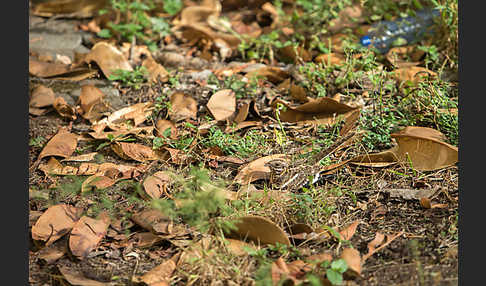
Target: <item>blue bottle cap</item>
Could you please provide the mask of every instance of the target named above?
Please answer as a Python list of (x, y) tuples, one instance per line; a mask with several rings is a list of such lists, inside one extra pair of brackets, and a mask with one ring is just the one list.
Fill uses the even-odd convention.
[(361, 37), (360, 41), (363, 46), (367, 46), (371, 44), (371, 40), (369, 36), (368, 35), (364, 35), (366, 36)]

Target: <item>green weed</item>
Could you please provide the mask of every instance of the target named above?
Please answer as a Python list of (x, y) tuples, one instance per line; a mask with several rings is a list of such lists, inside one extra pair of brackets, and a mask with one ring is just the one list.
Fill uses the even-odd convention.
[(122, 83), (122, 85), (129, 87), (133, 87), (136, 89), (140, 89), (142, 84), (147, 82), (148, 76), (148, 72), (146, 68), (142, 66), (136, 68), (132, 71), (118, 69), (113, 72), (108, 78), (109, 80), (114, 81), (118, 81)]

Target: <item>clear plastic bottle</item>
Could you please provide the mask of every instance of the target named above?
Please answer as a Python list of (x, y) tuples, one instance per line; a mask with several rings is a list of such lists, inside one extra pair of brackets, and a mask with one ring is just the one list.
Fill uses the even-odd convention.
[(411, 44), (417, 42), (427, 34), (430, 34), (434, 28), (434, 21), (436, 17), (440, 16), (440, 11), (432, 8), (417, 11), (415, 17), (410, 16), (393, 21), (381, 21), (373, 24), (370, 28), (367, 35), (361, 37), (360, 41), (363, 46), (367, 46), (371, 45), (376, 48), (379, 52), (384, 54), (392, 47), (396, 45), (402, 45)]

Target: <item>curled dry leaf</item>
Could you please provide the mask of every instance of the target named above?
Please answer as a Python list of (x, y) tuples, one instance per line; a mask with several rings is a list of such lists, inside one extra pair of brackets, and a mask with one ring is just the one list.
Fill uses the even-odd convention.
[(447, 204), (443, 204), (433, 203), (430, 198), (429, 198), (424, 197), (420, 198), (420, 205), (424, 208), (428, 209), (435, 208), (447, 208), (448, 206)]
[(29, 73), (30, 75), (42, 78), (60, 79), (63, 80), (79, 81), (93, 76), (97, 74), (98, 72), (89, 68), (80, 66), (76, 67), (72, 65), (68, 65), (60, 63), (55, 63), (45, 62), (38, 60), (29, 58)]
[(215, 119), (219, 121), (227, 119), (231, 117), (235, 113), (236, 107), (236, 101), (235, 92), (230, 89), (223, 89), (213, 94), (207, 103), (207, 107)]
[(81, 87), (81, 93), (79, 97), (80, 106), (83, 113), (82, 114), (83, 118), (87, 119), (93, 122), (94, 121), (100, 119), (103, 115), (103, 113), (108, 111), (109, 109), (103, 100), (104, 95), (101, 90), (93, 85), (85, 85)]
[(54, 158), (50, 158), (48, 162), (45, 164), (38, 165), (40, 170), (47, 174), (60, 175), (87, 175), (104, 174), (108, 171), (115, 169), (121, 173), (123, 178), (129, 178), (134, 177), (138, 175), (145, 170), (145, 166), (140, 166), (118, 165), (111, 163), (105, 163), (101, 164), (93, 163), (81, 163), (80, 167), (67, 166), (63, 166), (59, 161)]
[(152, 57), (149, 57), (143, 61), (142, 66), (143, 66), (147, 69), (149, 76), (149, 81), (154, 83), (158, 81), (162, 82), (162, 83), (167, 81), (169, 73), (167, 71), (164, 67), (155, 61)]
[(31, 230), (33, 239), (38, 240), (47, 241), (45, 245), (49, 245), (70, 231), (74, 225), (76, 221), (78, 221), (82, 211), (83, 210), (69, 205), (63, 204), (59, 204), (50, 207), (41, 215)]
[(58, 112), (59, 115), (70, 120), (74, 120), (77, 118), (76, 113), (74, 107), (73, 107), (68, 104), (67, 103), (63, 97), (56, 97), (53, 104), (54, 109)]
[(167, 194), (167, 188), (169, 184), (170, 184), (172, 180), (170, 176), (165, 172), (163, 171), (159, 171), (150, 176), (147, 177), (143, 183), (144, 189), (145, 191), (151, 198), (156, 199), (160, 198), (163, 194)]
[(408, 127), (398, 132), (390, 135), (397, 141), (399, 148), (395, 150), (397, 158), (402, 162), (408, 164), (411, 162), (413, 168), (422, 171), (428, 171), (435, 170), (450, 166), (454, 164), (458, 161), (458, 148), (440, 140), (440, 138), (444, 138), (440, 132), (421, 127)]
[(254, 242), (258, 245), (263, 244), (272, 244), (279, 243), (287, 245), (291, 245), (289, 239), (284, 231), (278, 226), (274, 223), (268, 219), (263, 217), (257, 216), (245, 216), (237, 219), (235, 223), (236, 230), (232, 230), (228, 236), (228, 237), (232, 238), (247, 239)]
[(341, 253), (341, 254), (340, 258), (345, 260), (348, 266), (348, 270), (345, 272), (353, 276), (360, 276), (362, 268), (362, 263), (361, 256), (358, 250), (351, 248), (344, 248)]
[(102, 0), (56, 0), (58, 1), (36, 2), (32, 10), (32, 14), (38, 16), (46, 17), (50, 17), (54, 15), (58, 15), (67, 14), (74, 15), (78, 17), (90, 17), (94, 15), (97, 11), (105, 7), (108, 1)]
[(166, 285), (168, 286), (172, 275), (176, 268), (176, 263), (172, 259), (168, 259), (161, 264), (152, 269), (148, 272), (141, 276), (135, 276), (133, 279), (134, 282), (140, 283), (142, 282), (149, 286), (161, 286)]
[(395, 153), (398, 148), (394, 146), (393, 148), (382, 152), (370, 154), (360, 155), (355, 157), (350, 160), (350, 163), (355, 165), (367, 167), (385, 167), (393, 165), (397, 163), (398, 159)]
[(277, 84), (283, 81), (289, 77), (290, 76), (288, 72), (278, 67), (265, 66), (265, 67), (258, 68), (257, 70), (251, 71), (246, 74), (246, 77), (249, 78), (256, 76), (258, 77), (259, 76), (267, 78), (271, 83)]
[(247, 118), (249, 111), (250, 106), (250, 102), (244, 102), (239, 108), (237, 114), (233, 120), (234, 122), (238, 124), (242, 122)]
[(40, 160), (45, 157), (50, 156), (56, 156), (65, 158), (71, 156), (77, 146), (78, 139), (78, 135), (70, 133), (64, 129), (60, 129), (57, 134), (50, 139), (45, 146), (39, 155), (38, 160)]
[(104, 236), (106, 235), (108, 227), (110, 223), (110, 219), (107, 213), (103, 212), (98, 219), (90, 218), (86, 216), (81, 217), (74, 225), (69, 238), (69, 246), (72, 253), (74, 255), (79, 259), (84, 259), (90, 252), (96, 248)]
[(271, 169), (267, 166), (265, 164), (273, 160), (280, 159), (284, 159), (285, 161), (289, 157), (285, 154), (274, 154), (276, 155), (271, 155), (260, 158), (251, 162), (243, 167), (239, 172), (235, 178), (234, 181), (242, 185), (248, 184), (256, 180), (262, 179), (266, 179), (270, 178), (271, 173)]
[(101, 282), (87, 278), (81, 272), (69, 269), (67, 266), (58, 266), (59, 271), (60, 271), (63, 276), (71, 285), (82, 286), (106, 286), (111, 285), (108, 283)]
[(141, 162), (145, 162), (155, 160), (159, 158), (154, 150), (150, 147), (141, 144), (133, 143), (120, 142), (116, 142), (110, 145), (112, 149), (117, 155), (123, 159), (128, 160), (133, 160)]
[(303, 124), (309, 123), (320, 124), (332, 124), (336, 122), (339, 115), (343, 116), (345, 119), (352, 115), (352, 111), (356, 110), (357, 108), (340, 103), (333, 99), (323, 97), (308, 102), (296, 107), (292, 107), (287, 103), (279, 99), (276, 100), (272, 105), (276, 108), (278, 103), (283, 104), (286, 108), (286, 110), (280, 110), (280, 120), (284, 122), (295, 122)]
[(350, 240), (356, 231), (357, 227), (361, 221), (357, 220), (358, 221), (355, 221), (345, 228), (339, 231), (340, 236), (341, 234), (341, 239), (346, 240)]
[(417, 83), (422, 81), (428, 77), (437, 77), (437, 73), (434, 72), (425, 68), (416, 66), (410, 66), (408, 67), (396, 69), (392, 72), (394, 72), (394, 76), (393, 76), (397, 81), (402, 82), (409, 81), (413, 83)]
[(244, 121), (237, 124), (235, 125), (237, 126), (228, 125), (225, 130), (225, 133), (230, 133), (238, 131), (238, 130), (250, 127), (260, 127), (264, 124), (260, 121)]
[(136, 241), (135, 243), (137, 247), (142, 247), (140, 248), (148, 247), (152, 246), (159, 242), (163, 240), (163, 237), (162, 237), (151, 232), (144, 232), (140, 233), (137, 233), (133, 235), (134, 240)]
[(118, 69), (130, 71), (134, 71), (130, 64), (121, 51), (119, 51), (116, 47), (112, 45), (107, 42), (99, 42), (94, 45), (89, 53), (85, 56), (84, 60), (87, 64), (93, 61), (99, 66), (103, 73), (107, 78), (112, 75), (114, 71)]
[(127, 107), (121, 109), (114, 112), (109, 116), (105, 119), (99, 121), (95, 125), (107, 126), (113, 130), (123, 130), (132, 129), (125, 125), (126, 121), (133, 121), (133, 126), (137, 126), (145, 121), (147, 117), (151, 115), (153, 107), (153, 102), (143, 102), (145, 103), (140, 103)]
[(177, 92), (170, 97), (171, 107), (169, 111), (169, 116), (171, 120), (175, 122), (190, 118), (197, 118), (197, 102), (193, 98), (183, 93)]

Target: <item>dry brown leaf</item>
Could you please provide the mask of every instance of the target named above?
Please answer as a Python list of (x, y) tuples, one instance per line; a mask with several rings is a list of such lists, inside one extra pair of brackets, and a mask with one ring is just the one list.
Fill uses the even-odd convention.
[(123, 159), (128, 160), (133, 160), (141, 162), (145, 162), (159, 159), (156, 153), (151, 147), (140, 144), (134, 143), (118, 142), (114, 142), (116, 143), (110, 144), (111, 148), (117, 155)]
[[(287, 278), (291, 279), (291, 277), (289, 277), (289, 270), (286, 263), (281, 256), (277, 260), (272, 263), (271, 269), (272, 285), (279, 285), (279, 282), (284, 283), (280, 280)], [(295, 284), (295, 280), (294, 283), (292, 284)]]
[(286, 60), (291, 60), (295, 63), (296, 63), (300, 60), (304, 62), (307, 62), (312, 60), (312, 56), (310, 52), (303, 47), (299, 46), (295, 49), (293, 45), (288, 45), (278, 50), (279, 56)]
[(143, 228), (154, 233), (157, 233), (164, 229), (164, 233), (171, 233), (172, 228), (170, 219), (160, 211), (155, 209), (146, 209), (132, 215), (131, 220)]
[(345, 260), (348, 266), (348, 270), (345, 272), (348, 273), (354, 276), (359, 276), (361, 275), (362, 265), (362, 261), (361, 256), (358, 250), (351, 248), (344, 248), (341, 253), (341, 254), (340, 258)]
[(114, 169), (118, 171), (123, 174), (122, 178), (129, 178), (134, 177), (138, 175), (145, 170), (145, 166), (140, 166), (118, 165), (111, 163), (105, 163), (101, 164), (91, 163), (83, 163), (78, 167), (67, 166), (63, 166), (59, 161), (52, 157), (46, 164), (39, 165), (39, 169), (47, 174), (60, 175), (86, 175), (105, 174), (106, 172)]
[(104, 95), (101, 90), (93, 85), (85, 85), (81, 87), (81, 93), (79, 97), (80, 106), (82, 110), (83, 114), (82, 113), (83, 118), (90, 120), (92, 122), (99, 119), (103, 116), (103, 113), (107, 112), (109, 109), (105, 102), (103, 100)]
[(309, 101), (307, 96), (307, 92), (305, 88), (299, 85), (292, 83), (290, 85), (290, 94), (292, 98), (300, 102), (304, 103)]
[(72, 161), (75, 162), (86, 162), (93, 161), (98, 152), (93, 152), (89, 153), (75, 156), (71, 156), (61, 160), (60, 162)]
[(172, 259), (168, 259), (161, 264), (157, 266), (143, 275), (141, 276), (135, 276), (132, 281), (140, 283), (142, 282), (150, 286), (156, 286), (169, 285), (170, 279), (176, 268), (176, 263)]
[(82, 209), (76, 208), (72, 206), (64, 204), (59, 204), (50, 207), (41, 215), (31, 230), (33, 239), (38, 240), (47, 241), (45, 245), (49, 245), (70, 231), (74, 225), (81, 215)]
[(333, 256), (329, 253), (319, 253), (321, 254), (316, 254), (306, 257), (306, 261), (315, 265), (319, 265), (325, 261), (331, 262), (333, 260)]
[(238, 112), (233, 121), (238, 124), (242, 122), (247, 118), (249, 111), (250, 106), (250, 102), (244, 102), (239, 108)]
[(274, 109), (276, 108), (278, 103), (283, 104), (286, 108), (286, 110), (280, 110), (280, 120), (284, 122), (289, 122), (303, 124), (309, 123), (320, 124), (332, 124), (336, 122), (340, 114), (345, 119), (354, 114), (351, 112), (358, 108), (348, 106), (348, 105), (340, 103), (330, 98), (322, 97), (308, 102), (296, 107), (292, 107), (287, 103), (279, 99), (275, 100), (273, 104)]
[(55, 94), (53, 90), (43, 85), (40, 85), (35, 88), (32, 92), (31, 98), (29, 102), (29, 107), (40, 108), (47, 107), (53, 105), (55, 98)]
[(341, 234), (341, 239), (346, 240), (350, 240), (356, 231), (357, 227), (361, 221), (357, 220), (358, 221), (355, 221), (345, 228), (339, 231), (340, 236)]
[(79, 81), (93, 76), (97, 74), (98, 72), (89, 68), (80, 66), (76, 66), (68, 65), (60, 63), (50, 63), (41, 61), (34, 59), (29, 59), (29, 74), (36, 77), (66, 80), (75, 81)]
[(243, 167), (239, 172), (235, 178), (234, 181), (242, 185), (245, 185), (257, 180), (262, 179), (266, 179), (270, 178), (271, 173), (271, 169), (267, 166), (265, 164), (273, 160), (280, 159), (287, 159), (288, 156), (285, 154), (275, 154), (260, 158), (251, 162)]
[(272, 244), (279, 243), (283, 244), (290, 245), (289, 239), (284, 231), (278, 226), (274, 223), (268, 219), (263, 217), (257, 216), (245, 216), (237, 219), (235, 223), (236, 230), (232, 230), (228, 237), (232, 238), (247, 239), (254, 242), (258, 245), (263, 244)]
[(288, 72), (278, 67), (265, 66), (253, 71), (248, 72), (246, 75), (247, 79), (255, 76), (259, 77), (259, 76), (267, 78), (269, 81), (275, 84), (278, 84), (286, 79), (290, 76)]
[(447, 204), (443, 204), (433, 203), (432, 202), (430, 198), (423, 197), (421, 198), (420, 199), (420, 205), (424, 208), (428, 209), (435, 208), (447, 208), (448, 206)]
[(155, 83), (159, 81), (163, 83), (163, 82), (167, 82), (169, 74), (165, 68), (154, 60), (152, 57), (149, 57), (143, 61), (142, 66), (143, 66), (147, 69), (149, 76), (149, 81)]
[(375, 237), (372, 241), (368, 243), (368, 253), (363, 256), (362, 259), (363, 264), (367, 258), (368, 259), (371, 255), (372, 255), (385, 247), (393, 241), (404, 233), (403, 230), (395, 235), (387, 235), (386, 238), (386, 242), (383, 243), (383, 241), (384, 235), (378, 232), (376, 233)]
[(167, 188), (169, 184), (170, 184), (172, 180), (170, 176), (166, 172), (162, 171), (159, 171), (150, 176), (147, 177), (143, 183), (144, 189), (145, 191), (151, 198), (156, 199), (160, 198), (163, 194), (167, 194)]
[(68, 104), (67, 103), (63, 97), (56, 97), (53, 104), (54, 109), (58, 112), (59, 115), (70, 120), (74, 120), (77, 118), (76, 113), (74, 107), (73, 107)]
[(229, 133), (238, 131), (238, 130), (250, 127), (259, 127), (263, 125), (264, 124), (260, 121), (244, 121), (237, 124), (235, 125), (237, 126), (228, 125), (225, 130), (225, 133)]
[(356, 5), (347, 7), (340, 11), (337, 17), (330, 21), (328, 29), (333, 33), (335, 33), (345, 28), (355, 28), (361, 23), (365, 21), (364, 12), (363, 8), (358, 4)]
[(197, 116), (197, 102), (191, 97), (180, 92), (173, 93), (170, 98), (171, 108), (169, 111), (169, 117), (173, 122), (177, 122), (186, 119), (191, 118), (195, 119)]
[(94, 45), (89, 53), (85, 56), (84, 60), (87, 64), (93, 61), (99, 66), (103, 73), (107, 78), (112, 75), (114, 71), (118, 69), (130, 71), (134, 71), (132, 67), (121, 51), (120, 51), (114, 46), (107, 42), (99, 42)]
[(64, 158), (69, 157), (73, 153), (77, 146), (78, 139), (78, 135), (70, 133), (64, 129), (60, 129), (57, 134), (50, 139), (45, 146), (39, 155), (38, 160), (40, 160), (45, 157), (50, 156), (56, 156)]
[[(114, 112), (107, 117), (100, 120), (93, 125), (93, 130), (99, 132), (103, 131), (106, 126), (113, 130), (128, 130), (133, 128), (144, 122), (147, 118), (147, 117), (151, 115), (153, 107), (153, 102), (145, 102), (139, 103), (121, 109)], [(133, 121), (133, 124), (127, 124), (127, 121)]]
[(113, 178), (111, 178), (102, 174), (96, 174), (89, 177), (83, 181), (81, 188), (81, 192), (83, 193), (89, 191), (93, 189), (104, 189), (111, 186), (115, 184), (117, 180)]
[(340, 131), (340, 136), (342, 137), (346, 136), (349, 132), (357, 127), (358, 122), (361, 112), (361, 110), (359, 109), (355, 109), (357, 110), (352, 111), (345, 119), (344, 125), (342, 127)]
[(398, 132), (390, 135), (397, 141), (399, 148), (396, 149), (395, 154), (400, 161), (406, 164), (411, 164), (414, 169), (422, 171), (428, 171), (435, 170), (450, 166), (454, 164), (458, 161), (458, 148), (440, 140), (438, 140), (444, 136), (437, 131), (432, 131), (428, 128), (424, 129), (423, 127), (408, 127)]
[(131, 134), (140, 138), (147, 138), (152, 139), (153, 137), (153, 131), (154, 127), (152, 126), (146, 126), (142, 127), (137, 127), (131, 128), (127, 130), (109, 131), (95, 132), (90, 132), (86, 134), (88, 135), (95, 139), (103, 139), (108, 140), (111, 138), (108, 136), (113, 136), (113, 138), (122, 137)]
[(417, 83), (422, 81), (426, 79), (428, 77), (437, 77), (437, 73), (434, 72), (425, 68), (416, 66), (410, 66), (408, 67), (395, 69), (393, 72), (394, 74), (393, 76), (397, 81), (402, 82), (409, 81), (413, 83)]
[(237, 256), (241, 256), (248, 255), (248, 252), (244, 249), (247, 248), (253, 249), (256, 250), (260, 248), (254, 245), (240, 240), (228, 238), (226, 238), (226, 247), (228, 251)]
[(229, 118), (235, 113), (236, 107), (236, 101), (235, 92), (230, 89), (223, 89), (213, 94), (207, 103), (207, 107), (215, 119), (218, 121), (224, 120)]
[(40, 259), (44, 260), (47, 264), (51, 264), (59, 259), (64, 256), (67, 252), (66, 242), (62, 239), (63, 240), (59, 240), (52, 244), (41, 249), (38, 253), (38, 259)]
[(132, 236), (135, 241), (136, 246), (141, 248), (150, 247), (163, 240), (163, 237), (162, 237), (151, 232), (143, 232), (141, 233), (137, 233)]
[(83, 18), (93, 16), (99, 10), (105, 7), (108, 2), (107, 0), (56, 0), (50, 1), (36, 2), (32, 10), (32, 14), (38, 16), (46, 17), (50, 17), (56, 15), (68, 15), (75, 16)]
[(110, 223), (110, 219), (107, 213), (104, 212), (100, 214), (99, 219), (95, 219), (84, 216), (79, 219), (74, 225), (69, 238), (69, 246), (72, 253), (74, 255), (79, 259), (84, 259), (91, 251), (95, 249), (106, 234), (108, 227)]
[[(394, 66), (398, 68), (406, 68), (412, 66), (416, 66), (420, 64), (419, 59), (423, 56), (425, 52), (421, 50), (419, 50), (414, 46), (404, 46), (402, 47), (394, 47), (389, 50), (386, 55), (387, 60)], [(408, 61), (408, 57), (411, 57), (412, 62)]]
[(314, 62), (318, 63), (322, 63), (324, 65), (339, 65), (343, 64), (346, 60), (345, 56), (341, 54), (337, 53), (325, 53), (318, 56), (314, 59)]
[(67, 266), (58, 266), (58, 268), (61, 273), (64, 277), (71, 285), (84, 286), (109, 286), (110, 284), (111, 283), (107, 283), (101, 282), (87, 278), (81, 272), (69, 269)]

